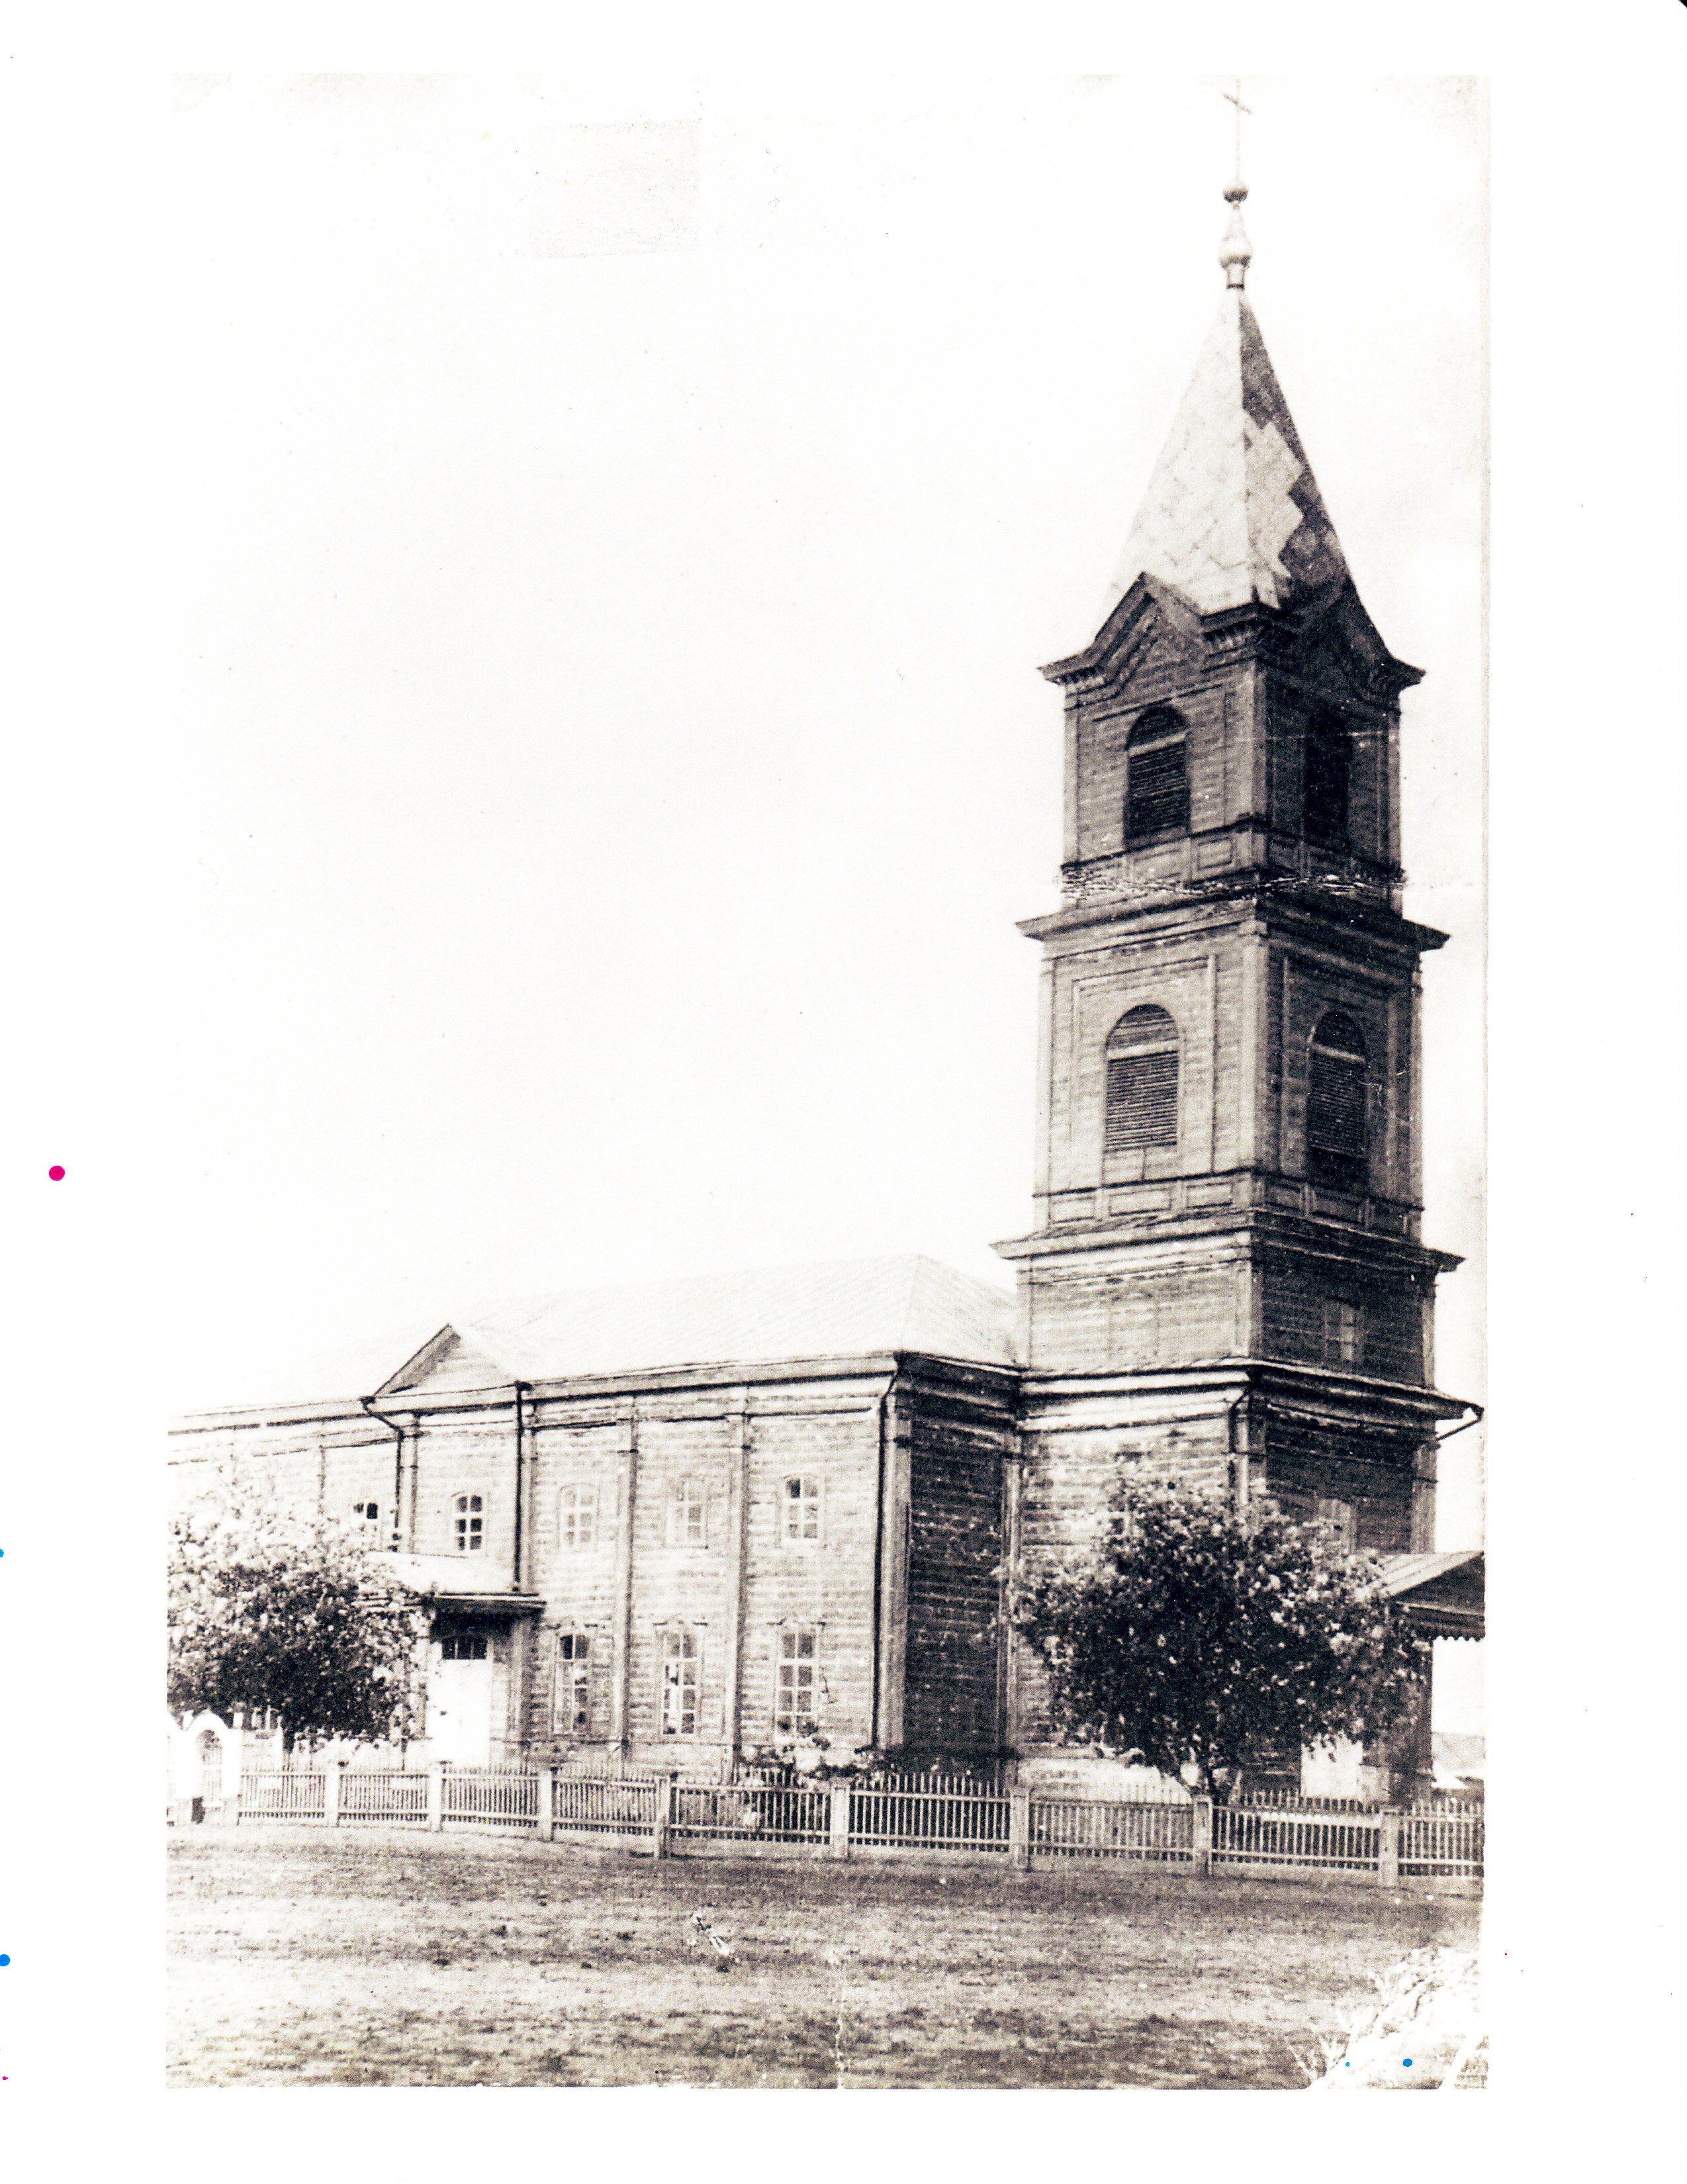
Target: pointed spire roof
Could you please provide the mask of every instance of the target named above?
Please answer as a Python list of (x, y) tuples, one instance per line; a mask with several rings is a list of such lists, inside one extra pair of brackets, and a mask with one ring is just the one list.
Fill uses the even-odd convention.
[(1350, 579), (1347, 565), (1243, 287), (1233, 274), (1139, 510), (1105, 602), (1109, 615), (1140, 575), (1172, 585), (1203, 613), (1255, 602), (1288, 610), (1329, 596)]

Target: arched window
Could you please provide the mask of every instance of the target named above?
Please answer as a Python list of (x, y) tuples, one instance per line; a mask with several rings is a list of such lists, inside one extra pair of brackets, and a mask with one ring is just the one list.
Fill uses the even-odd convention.
[(1359, 1026), (1346, 1013), (1334, 1009), (1323, 1015), (1312, 1034), (1310, 1049), (1310, 1078), (1307, 1111), (1307, 1173), (1314, 1183), (1350, 1191), (1363, 1191), (1368, 1181), (1367, 1047)]
[(1349, 731), (1339, 717), (1321, 714), (1310, 723), (1304, 744), (1303, 826), (1306, 839), (1317, 845), (1345, 850), (1348, 846), (1349, 807), (1351, 748)]
[(1111, 1154), (1148, 1147), (1175, 1147), (1178, 1140), (1178, 1036), (1175, 1022), (1165, 1009), (1151, 1005), (1133, 1008), (1116, 1025), (1107, 1041), (1104, 1151)]
[(1127, 844), (1169, 831), (1187, 829), (1189, 820), (1185, 723), (1178, 714), (1167, 708), (1156, 708), (1139, 718), (1128, 738), (1125, 836)]

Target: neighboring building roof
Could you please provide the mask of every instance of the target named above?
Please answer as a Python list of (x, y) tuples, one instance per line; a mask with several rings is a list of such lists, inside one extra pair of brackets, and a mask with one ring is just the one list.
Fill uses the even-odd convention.
[(1428, 1635), (1480, 1638), (1485, 1632), (1485, 1552), (1478, 1548), (1445, 1552), (1399, 1555), (1384, 1557), (1383, 1590), (1406, 1601), (1420, 1628)]
[(509, 1301), (459, 1315), (385, 1382), (379, 1392), (388, 1395), (431, 1376), (454, 1347), (451, 1379), (465, 1386), (477, 1362), (491, 1373), (481, 1385), (504, 1379), (545, 1380), (678, 1367), (764, 1363), (827, 1357), (903, 1351), (1009, 1367), (1016, 1362), (1011, 1294), (923, 1256), (905, 1256), (760, 1270)]
[(1350, 580), (1347, 564), (1243, 289), (1228, 287), (1141, 504), (1108, 595), (1105, 613), (1110, 614), (1140, 574), (1172, 584), (1205, 614), (1259, 601), (1286, 610), (1333, 594)]
[(1484, 1550), (1467, 1549), (1439, 1553), (1423, 1552), (1384, 1557), (1384, 1589), (1398, 1596), (1415, 1591), (1451, 1571), (1485, 1563)]

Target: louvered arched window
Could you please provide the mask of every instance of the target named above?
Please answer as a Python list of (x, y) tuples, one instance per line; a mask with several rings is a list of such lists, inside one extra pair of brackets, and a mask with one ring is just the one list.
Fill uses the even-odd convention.
[(1326, 715), (1315, 717), (1309, 726), (1304, 745), (1303, 826), (1307, 840), (1320, 846), (1345, 850), (1349, 840), (1349, 805), (1352, 749), (1347, 728), (1337, 716)]
[(1105, 1152), (1113, 1154), (1150, 1147), (1175, 1147), (1178, 1139), (1178, 1036), (1174, 1021), (1165, 1009), (1151, 1005), (1133, 1008), (1116, 1025), (1107, 1041)]
[(1363, 1191), (1368, 1180), (1367, 1135), (1367, 1051), (1361, 1031), (1350, 1015), (1333, 1009), (1319, 1021), (1311, 1040), (1307, 1116), (1307, 1172), (1312, 1182), (1349, 1191)]
[(1187, 829), (1189, 808), (1185, 723), (1178, 714), (1168, 708), (1157, 708), (1143, 716), (1132, 730), (1127, 749), (1127, 777), (1124, 833), (1127, 844), (1169, 831)]

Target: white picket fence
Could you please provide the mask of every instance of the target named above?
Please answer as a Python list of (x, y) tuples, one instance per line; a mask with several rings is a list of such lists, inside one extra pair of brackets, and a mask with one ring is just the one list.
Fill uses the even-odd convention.
[(574, 1768), (471, 1769), (436, 1765), (425, 1773), (320, 1767), (244, 1774), (234, 1818), (336, 1825), (370, 1823), (430, 1829), (487, 1828), (676, 1856), (781, 1847), (816, 1854), (944, 1853), (1003, 1859), (1015, 1866), (1122, 1861), (1253, 1878), (1314, 1874), (1350, 1876), (1392, 1886), (1406, 1879), (1479, 1884), (1484, 1870), (1484, 1808), (1450, 1801), (1380, 1810), (1348, 1802), (1217, 1805), (1170, 1784), (1158, 1799), (1132, 1793), (1105, 1799), (1042, 1793), (1029, 1785), (997, 1790), (984, 1778), (907, 1775), (821, 1783), (754, 1779), (721, 1785), (682, 1781), (665, 1774)]

